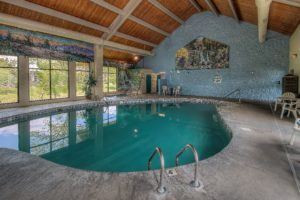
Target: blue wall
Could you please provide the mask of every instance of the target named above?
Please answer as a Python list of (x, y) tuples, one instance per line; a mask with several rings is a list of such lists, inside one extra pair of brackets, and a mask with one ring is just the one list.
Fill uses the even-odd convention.
[[(152, 68), (154, 72), (166, 72), (166, 77), (170, 85), (181, 85), (183, 89), (183, 94), (188, 95), (207, 96), (222, 97), (229, 92), (240, 87), (242, 98), (261, 101), (265, 101), (272, 100), (281, 94), (281, 85), (276, 84), (277, 81), (281, 81), (282, 76), (288, 72), (289, 58), (289, 37), (283, 35), (275, 32), (269, 31), (267, 41), (263, 44), (259, 44), (258, 39), (257, 26), (242, 22), (238, 24), (234, 19), (223, 16), (218, 17), (209, 12), (199, 14), (195, 14), (183, 25), (174, 32), (170, 37), (166, 39), (156, 48), (154, 57), (146, 57), (144, 60), (145, 67)], [(214, 69), (197, 70), (187, 71), (189, 70), (179, 71), (175, 71), (175, 55), (177, 50), (199, 36), (203, 36), (207, 38), (222, 42), (230, 46), (230, 68), (218, 70)], [(213, 80), (216, 74), (220, 74), (222, 78), (222, 84), (215, 84)]]

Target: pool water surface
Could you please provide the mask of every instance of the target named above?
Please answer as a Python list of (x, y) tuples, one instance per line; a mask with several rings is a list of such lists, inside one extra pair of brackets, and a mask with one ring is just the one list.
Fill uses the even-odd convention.
[[(160, 147), (164, 153), (166, 167), (173, 167), (175, 164), (175, 156), (186, 144), (190, 144), (194, 145), (198, 152), (200, 161), (214, 155), (221, 151), (231, 141), (231, 134), (225, 127), (218, 113), (215, 105), (209, 104), (153, 104), (124, 105), (101, 107), (96, 107), (80, 110), (73, 110), (62, 113), (58, 113), (16, 122), (0, 127), (0, 148), (10, 148), (30, 153), (59, 164), (75, 168), (87, 170), (111, 172), (126, 172), (147, 170), (147, 163), (150, 156), (156, 147)], [(193, 162), (193, 155), (190, 151), (186, 151), (180, 158), (180, 164), (187, 164)], [(154, 169), (159, 168), (159, 160), (157, 156), (153, 161), (152, 165)]]

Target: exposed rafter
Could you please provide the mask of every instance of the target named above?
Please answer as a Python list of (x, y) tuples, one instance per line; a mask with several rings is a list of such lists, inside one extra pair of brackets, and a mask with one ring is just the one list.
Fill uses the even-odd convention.
[(132, 15), (127, 19), (129, 19), (148, 28), (161, 34), (168, 37), (169, 36), (171, 35), (169, 33), (158, 28), (138, 18)]
[(181, 24), (185, 23), (184, 22), (184, 21), (177, 16), (175, 14), (165, 7), (160, 3), (156, 0), (148, 0), (148, 2), (149, 2), (156, 7), (172, 18)]
[(143, 39), (136, 38), (132, 36), (128, 35), (125, 34), (120, 32), (116, 32), (114, 35), (118, 37), (120, 37), (128, 40), (135, 41), (135, 42), (143, 44), (154, 47), (158, 46), (158, 45), (147, 41), (141, 40)]
[(98, 5), (111, 11), (116, 13), (117, 14), (123, 15), (125, 14), (123, 10), (111, 4), (106, 2), (107, 1), (101, 0), (90, 0), (93, 2)]
[(129, 52), (134, 54), (143, 55), (153, 55), (153, 53), (152, 52), (125, 45), (110, 41), (105, 41), (101, 38), (81, 33), (62, 28), (49, 25), (31, 20), (25, 19), (23, 18), (5, 14), (4, 13), (0, 13), (0, 24), (8, 25), (11, 26), (28, 30), (40, 32), (58, 36), (77, 40), (89, 43), (94, 44), (102, 45), (109, 48), (114, 49), (121, 51)]
[(102, 26), (98, 24), (93, 23), (71, 15), (66, 14), (62, 12), (57, 11), (46, 7), (40, 6), (40, 5), (25, 1), (26, 0), (0, 0), (0, 1), (30, 10), (45, 14), (50, 16), (58, 18), (74, 23), (87, 27), (104, 32), (109, 32), (109, 29), (106, 27)]
[[(90, 22), (77, 17), (60, 12), (40, 5), (25, 1), (26, 0), (0, 0), (2, 2), (8, 3), (23, 8), (41, 13), (54, 17), (62, 19), (80, 25), (97, 30), (99, 30), (105, 33), (109, 33), (110, 29), (108, 28), (95, 23)], [(149, 45), (149, 41), (140, 40), (142, 39), (135, 38), (129, 35), (125, 34), (122, 33), (124, 39), (132, 38), (130, 39), (132, 41), (147, 45)], [(150, 46), (154, 47), (155, 46), (151, 45)]]
[(210, 9), (214, 14), (218, 16), (219, 14), (216, 7), (215, 6), (212, 2), (211, 0), (205, 0), (206, 3)]
[(233, 1), (234, 0), (228, 0), (228, 3), (230, 7), (232, 12), (235, 19), (239, 22), (239, 18), (234, 4)]
[(195, 0), (189, 0), (192, 5), (196, 8), (198, 12), (201, 12), (203, 10), (200, 6), (198, 2)]
[(105, 34), (104, 33), (103, 39), (109, 40), (117, 31), (131, 14), (141, 2), (143, 0), (130, 0), (127, 4), (123, 10), (123, 13), (125, 14), (119, 14), (118, 16), (109, 27), (110, 31), (107, 35)]
[(267, 33), (268, 21), (269, 17), (269, 13), (270, 7), (272, 0), (255, 0), (256, 6), (257, 6), (258, 16), (258, 30), (259, 42), (261, 43), (265, 42)]
[(300, 7), (300, 1), (298, 0), (273, 0), (274, 2), (278, 2), (284, 4), (290, 5), (291, 6)]
[[(169, 36), (170, 34), (163, 30), (148, 23), (138, 18), (133, 16), (134, 15), (131, 15), (127, 17), (129, 19), (148, 28), (165, 36)], [(115, 6), (108, 3), (103, 0), (90, 0), (93, 2), (113, 12), (118, 13), (118, 14), (123, 15), (125, 14), (124, 10), (120, 9)]]

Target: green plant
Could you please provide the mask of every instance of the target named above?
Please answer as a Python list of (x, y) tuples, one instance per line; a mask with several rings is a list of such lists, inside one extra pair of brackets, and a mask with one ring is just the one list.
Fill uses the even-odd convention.
[(96, 87), (97, 81), (94, 77), (93, 73), (92, 71), (89, 75), (89, 76), (86, 82), (85, 89), (85, 94), (88, 99), (91, 99), (92, 95), (92, 89), (95, 85)]

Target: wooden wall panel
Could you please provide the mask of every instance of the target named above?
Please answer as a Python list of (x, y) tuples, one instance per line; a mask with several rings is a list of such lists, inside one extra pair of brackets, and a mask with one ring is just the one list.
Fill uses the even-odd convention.
[(151, 51), (153, 48), (153, 47), (146, 45), (142, 44), (129, 40), (119, 37), (115, 36), (113, 36), (110, 40), (115, 42), (130, 46), (138, 48), (145, 50)]
[(91, 35), (99, 37), (102, 36), (103, 33), (100, 31), (86, 27), (70, 22), (57, 18), (40, 13), (22, 8), (13, 5), (0, 2), (0, 12), (3, 13), (20, 17), (32, 20), (51, 25), (71, 30)]
[(233, 17), (233, 13), (232, 13), (231, 9), (227, 0), (212, 0), (213, 3), (216, 7), (220, 14), (231, 17)]
[[(283, 33), (284, 34), (291, 35), (295, 30), (300, 21), (300, 8), (292, 6), (275, 2), (274, 1), (271, 5), (269, 19), (268, 28), (277, 32)], [(257, 25), (257, 9), (255, 4), (255, 0), (235, 0), (236, 8), (237, 6), (238, 13), (242, 21), (244, 21)]]
[(203, 10), (207, 10), (210, 11), (210, 10), (206, 2), (204, 1), (206, 0), (196, 0), (203, 9)]
[(107, 2), (121, 9), (122, 9), (126, 6), (129, 1), (130, 0), (104, 0)]
[(146, 0), (143, 0), (141, 3), (135, 10), (132, 14), (136, 17), (141, 19), (165, 31), (170, 33), (180, 26), (180, 24), (176, 21), (163, 12), (159, 9), (154, 6)]
[(284, 4), (273, 2), (271, 5), (270, 11), (268, 28), (282, 33), (285, 34), (290, 35), (295, 31), (297, 27), (300, 22), (300, 9), (299, 7), (295, 7)]
[(252, 24), (257, 24), (257, 9), (255, 4), (255, 0), (235, 0), (235, 3), (238, 14), (242, 21), (244, 21), (248, 22)]
[(119, 28), (119, 31), (125, 34), (131, 35), (131, 36), (135, 37), (151, 42), (155, 44), (159, 44), (160, 42), (164, 40), (165, 36), (162, 35), (145, 27), (130, 20), (126, 20), (124, 24)]
[(42, 6), (46, 7), (72, 15), (100, 25), (107, 27), (110, 25), (117, 16), (117, 14), (99, 6), (89, 0), (75, 0), (77, 1), (71, 0), (27, 0), (27, 1), (38, 4)]
[(128, 53), (114, 50), (108, 49), (104, 49), (104, 58), (110, 60), (124, 61), (127, 62), (131, 63), (135, 63), (137, 61), (134, 61), (134, 57), (135, 55)]
[(194, 14), (198, 12), (196, 8), (191, 4), (189, 0), (158, 0), (161, 4), (167, 8), (172, 12), (183, 20), (185, 21), (186, 20)]

